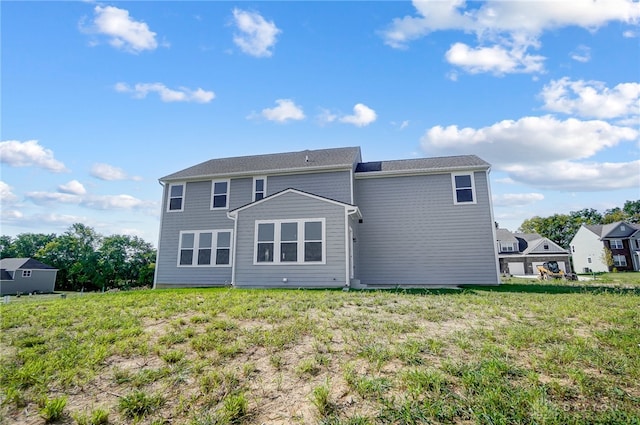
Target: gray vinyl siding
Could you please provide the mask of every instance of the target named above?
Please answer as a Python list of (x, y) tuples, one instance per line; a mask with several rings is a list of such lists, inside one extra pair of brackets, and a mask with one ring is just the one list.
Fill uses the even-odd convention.
[[(211, 210), (211, 180), (186, 183), (184, 201), (184, 210), (180, 212), (166, 212), (168, 184), (165, 186), (162, 209), (161, 230), (158, 247), (158, 257), (156, 271), (156, 287), (219, 286), (231, 283), (232, 273), (232, 267), (177, 267), (180, 231), (195, 230), (224, 229), (233, 230), (234, 222), (227, 217), (228, 210)], [(250, 202), (252, 179), (238, 179), (230, 181), (229, 204), (231, 208), (242, 205), (246, 200)]]
[[(235, 285), (239, 287), (245, 286), (256, 287), (344, 287), (346, 274), (345, 253), (345, 206), (295, 193), (286, 193), (238, 212), (237, 225), (236, 267)], [(325, 264), (264, 264), (254, 265), (255, 245), (255, 221), (261, 220), (310, 219), (325, 218), (325, 244), (326, 260)], [(282, 282), (284, 278), (288, 279), (286, 283)]]
[(13, 295), (19, 292), (25, 294), (33, 292), (44, 293), (50, 293), (54, 292), (57, 270), (45, 270), (31, 269), (31, 277), (22, 277), (22, 269), (12, 272), (15, 278), (11, 281), (4, 280), (0, 281), (0, 295)]
[(352, 204), (351, 193), (351, 175), (350, 171), (335, 171), (331, 172), (300, 174), (275, 175), (267, 177), (267, 194), (271, 195), (289, 188), (293, 188), (302, 191), (324, 197), (341, 202)]
[(357, 242), (360, 262), (359, 275), (361, 282), (368, 285), (423, 285), (498, 284), (498, 279), (489, 191), (486, 172), (475, 172), (474, 176), (477, 204), (454, 205), (451, 174), (443, 174), (357, 179), (355, 183), (356, 202), (362, 213), (364, 221), (360, 224)]

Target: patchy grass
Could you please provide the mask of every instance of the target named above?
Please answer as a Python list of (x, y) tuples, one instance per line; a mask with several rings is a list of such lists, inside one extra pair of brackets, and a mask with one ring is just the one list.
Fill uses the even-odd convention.
[(205, 289), (140, 291), (47, 298), (32, 297), (0, 306), (0, 358), (1, 422), (20, 424), (49, 422), (72, 424), (138, 423), (143, 424), (271, 424), (310, 423), (325, 424), (516, 423), (577, 424), (581, 423), (640, 424), (640, 273), (610, 273), (590, 282), (545, 282), (511, 279), (498, 288), (470, 287), (459, 290), (363, 291), (320, 291)]

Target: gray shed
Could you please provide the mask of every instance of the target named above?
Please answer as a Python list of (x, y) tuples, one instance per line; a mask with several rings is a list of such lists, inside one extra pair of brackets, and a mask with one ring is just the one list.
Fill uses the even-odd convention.
[(31, 258), (5, 258), (0, 261), (0, 296), (31, 293), (53, 293), (58, 269)]

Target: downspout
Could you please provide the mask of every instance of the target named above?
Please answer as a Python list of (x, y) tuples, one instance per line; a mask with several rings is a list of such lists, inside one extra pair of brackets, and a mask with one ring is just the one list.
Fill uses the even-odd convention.
[(232, 265), (232, 272), (231, 285), (235, 287), (236, 273), (236, 269), (237, 251), (236, 247), (237, 237), (237, 212), (227, 212), (227, 217), (234, 221), (234, 227), (232, 245), (231, 249), (233, 254)]
[(159, 180), (158, 179), (158, 183), (159, 183), (163, 189), (163, 196), (160, 208), (161, 208), (160, 222), (159, 229), (157, 244), (156, 256), (155, 265), (153, 286), (152, 289), (156, 289), (157, 283), (158, 271), (160, 252), (160, 239), (162, 235), (162, 228), (164, 219), (165, 209), (165, 201), (167, 197), (166, 190), (166, 185)]
[[(351, 285), (350, 272), (350, 243), (349, 239), (350, 235), (349, 228), (349, 218), (351, 215), (360, 214), (358, 207), (345, 207), (345, 228), (344, 226), (345, 240), (345, 283), (344, 287), (348, 289)], [(355, 262), (355, 255), (354, 260)]]

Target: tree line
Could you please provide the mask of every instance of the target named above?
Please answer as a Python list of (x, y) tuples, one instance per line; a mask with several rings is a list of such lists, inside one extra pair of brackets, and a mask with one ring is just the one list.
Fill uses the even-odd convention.
[(547, 217), (543, 217), (535, 216), (524, 221), (519, 227), (518, 232), (525, 233), (537, 233), (544, 237), (548, 238), (563, 247), (568, 249), (571, 240), (582, 224), (591, 225), (602, 225), (622, 221), (629, 223), (640, 223), (640, 200), (634, 201), (625, 201), (623, 208), (617, 207), (605, 210), (603, 214), (594, 209), (584, 209), (577, 211), (572, 211), (568, 214), (557, 214)]
[(33, 258), (58, 269), (56, 284), (56, 290), (102, 290), (117, 288), (152, 285), (155, 267), (156, 251), (151, 244), (136, 236), (122, 235), (103, 236), (90, 227), (80, 223), (72, 224), (64, 234), (23, 233), (13, 237), (4, 235), (0, 236), (0, 258)]

